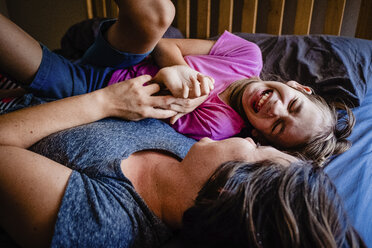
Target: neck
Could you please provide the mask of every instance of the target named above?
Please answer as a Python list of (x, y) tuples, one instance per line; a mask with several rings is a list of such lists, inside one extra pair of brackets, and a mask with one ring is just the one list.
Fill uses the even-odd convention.
[(168, 154), (152, 151), (142, 151), (133, 154), (127, 159), (122, 161), (121, 166), (122, 170), (125, 175), (132, 183), (139, 194), (144, 200), (150, 209), (171, 228), (177, 229), (181, 226), (183, 213), (191, 206), (200, 188), (197, 184), (192, 182), (189, 176), (185, 172), (177, 159)]

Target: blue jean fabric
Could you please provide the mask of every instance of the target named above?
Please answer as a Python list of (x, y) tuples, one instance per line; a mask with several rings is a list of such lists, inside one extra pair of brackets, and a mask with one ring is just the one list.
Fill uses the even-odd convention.
[(123, 52), (119, 51), (112, 47), (110, 45), (104, 38), (104, 34), (108, 29), (111, 25), (115, 23), (115, 20), (106, 20), (100, 24), (100, 29), (97, 37), (95, 41), (92, 46), (88, 49), (81, 60), (81, 64), (87, 64), (96, 66), (101, 67), (110, 67), (118, 69), (121, 68), (126, 68), (137, 64), (150, 54), (150, 51), (144, 54), (135, 54)]
[(113, 72), (117, 68), (125, 68), (136, 64), (144, 59), (151, 52), (144, 54), (133, 54), (120, 52), (111, 47), (103, 38), (103, 33), (109, 26), (113, 24), (114, 20), (110, 20), (101, 24), (101, 29), (95, 42), (88, 50), (86, 54), (80, 63), (76, 64), (63, 57), (52, 52), (42, 44), (43, 57), (39, 69), (32, 83), (25, 87), (36, 96), (46, 98), (59, 99), (67, 97), (87, 93), (102, 88), (106, 86)]

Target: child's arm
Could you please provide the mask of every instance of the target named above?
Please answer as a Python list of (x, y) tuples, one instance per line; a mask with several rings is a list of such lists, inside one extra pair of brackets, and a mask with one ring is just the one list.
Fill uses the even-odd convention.
[(213, 88), (214, 81), (212, 78), (202, 74), (189, 67), (183, 57), (187, 55), (195, 54), (203, 55), (208, 54), (215, 41), (194, 39), (161, 39), (155, 48), (152, 54), (157, 64), (162, 68), (154, 78), (155, 82), (164, 84), (171, 92), (175, 97), (193, 98), (209, 94), (209, 93)]
[(184, 60), (184, 56), (191, 55), (205, 55), (209, 53), (212, 47), (216, 41), (209, 40), (193, 39), (166, 39), (164, 38), (159, 41), (152, 54), (156, 62), (161, 68), (176, 65), (187, 65), (186, 61)]

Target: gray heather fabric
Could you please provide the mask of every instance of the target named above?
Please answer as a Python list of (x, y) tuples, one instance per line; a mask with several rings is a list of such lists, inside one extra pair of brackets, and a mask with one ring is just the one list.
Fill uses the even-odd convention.
[(63, 131), (52, 135), (35, 144), (30, 149), (68, 166), (74, 170), (70, 178), (57, 219), (54, 236), (52, 242), (52, 247), (157, 247), (169, 239), (172, 233), (148, 208), (141, 198), (135, 191), (131, 183), (123, 174), (120, 168), (120, 161), (136, 151), (148, 149), (158, 149), (168, 151), (181, 158), (185, 156), (192, 145), (195, 141), (177, 133), (165, 123), (152, 119), (148, 119), (138, 122), (130, 122), (114, 119), (106, 119), (101, 121)]

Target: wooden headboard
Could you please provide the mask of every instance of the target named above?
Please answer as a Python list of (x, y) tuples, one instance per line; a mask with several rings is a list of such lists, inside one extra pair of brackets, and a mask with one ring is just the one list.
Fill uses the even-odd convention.
[[(225, 30), (232, 32), (262, 33), (266, 33), (279, 35), (284, 34), (324, 34), (349, 36), (367, 39), (372, 39), (372, 0), (172, 0), (176, 8), (176, 16), (173, 25), (181, 30), (185, 37), (192, 38), (208, 38), (220, 34)], [(87, 14), (89, 18), (98, 17), (116, 17), (118, 10), (114, 0), (86, 0), (87, 8)]]

